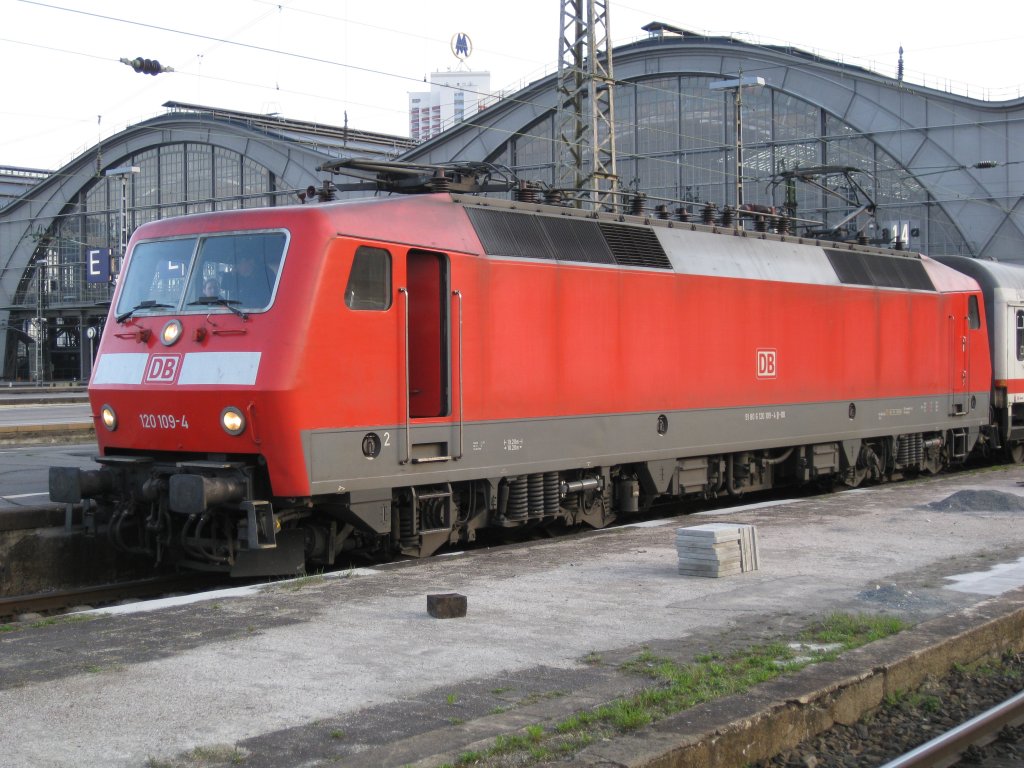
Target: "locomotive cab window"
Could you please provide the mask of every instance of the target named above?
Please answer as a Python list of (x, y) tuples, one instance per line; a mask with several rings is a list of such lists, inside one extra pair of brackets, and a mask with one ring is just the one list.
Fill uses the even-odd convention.
[(354, 310), (387, 310), (391, 304), (391, 255), (386, 249), (367, 246), (360, 246), (356, 251), (345, 292), (345, 302), (347, 307)]
[(192, 301), (204, 302), (203, 297), (209, 297), (214, 301), (226, 301), (241, 309), (256, 311), (264, 309), (270, 304), (276, 285), (285, 243), (285, 235), (279, 232), (271, 233), (244, 233), (204, 238), (196, 258), (196, 266), (192, 272), (190, 294), (197, 296)]
[(121, 291), (116, 309), (118, 316), (133, 312), (143, 313), (176, 308), (182, 296), (188, 272), (196, 246), (196, 238), (181, 238), (138, 243), (134, 247), (127, 268), (127, 272), (121, 279)]
[(979, 305), (977, 296), (971, 295), (968, 302), (968, 327), (972, 330), (976, 330), (980, 328), (980, 316)]
[(119, 316), (130, 314), (166, 314), (173, 311), (228, 312), (230, 307), (256, 312), (266, 309), (272, 301), (288, 240), (287, 232), (276, 231), (215, 234), (141, 242), (135, 245), (127, 263), (116, 311)]

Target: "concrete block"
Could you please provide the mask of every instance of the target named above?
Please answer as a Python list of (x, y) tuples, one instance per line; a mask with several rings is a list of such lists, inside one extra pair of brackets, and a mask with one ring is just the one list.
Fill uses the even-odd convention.
[(696, 526), (677, 528), (677, 542), (680, 538), (689, 539), (698, 539), (704, 541), (734, 541), (739, 539), (741, 535), (739, 530), (742, 526), (737, 524), (721, 523), (710, 523)]
[(466, 596), (456, 593), (444, 593), (427, 595), (427, 610), (429, 615), (437, 619), (461, 618), (466, 616), (468, 603)]
[(714, 565), (703, 566), (699, 564), (688, 564), (680, 564), (678, 570), (681, 575), (708, 577), (715, 578), (728, 575), (739, 575), (742, 571), (738, 564), (720, 566)]
[(678, 559), (681, 564), (685, 562), (713, 562), (723, 564), (729, 564), (733, 563), (740, 564), (742, 560), (740, 552), (738, 551), (728, 554), (718, 554), (711, 552), (690, 551), (684, 552), (678, 552)]

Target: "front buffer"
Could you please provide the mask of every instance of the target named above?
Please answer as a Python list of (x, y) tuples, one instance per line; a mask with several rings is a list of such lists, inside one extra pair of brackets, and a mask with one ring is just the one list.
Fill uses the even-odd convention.
[(283, 529), (269, 501), (253, 500), (254, 489), (262, 485), (256, 464), (242, 461), (160, 461), (148, 456), (99, 456), (100, 469), (83, 470), (75, 467), (51, 467), (48, 475), (51, 501), (75, 505), (87, 500), (87, 519), (95, 529), (105, 527), (111, 543), (121, 551), (155, 557), (156, 562), (200, 570), (225, 571), (236, 577), (302, 574), (305, 568), (305, 532), (300, 528)]

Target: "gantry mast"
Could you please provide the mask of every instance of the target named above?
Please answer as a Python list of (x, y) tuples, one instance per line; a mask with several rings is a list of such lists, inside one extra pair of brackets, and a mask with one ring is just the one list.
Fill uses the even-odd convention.
[(616, 210), (618, 189), (614, 126), (614, 83), (608, 0), (561, 0), (558, 77), (555, 129), (556, 149), (554, 186), (579, 206), (597, 210)]

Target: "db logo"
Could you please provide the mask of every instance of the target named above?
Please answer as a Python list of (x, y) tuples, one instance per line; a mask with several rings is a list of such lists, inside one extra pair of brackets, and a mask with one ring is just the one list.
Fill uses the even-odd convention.
[(758, 379), (773, 379), (777, 377), (777, 350), (773, 349), (756, 349), (756, 374)]
[(181, 359), (180, 353), (170, 355), (151, 355), (148, 362), (144, 382), (148, 384), (173, 384), (179, 372)]

